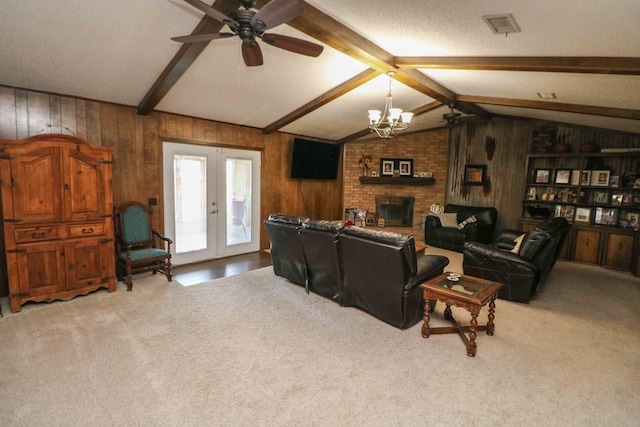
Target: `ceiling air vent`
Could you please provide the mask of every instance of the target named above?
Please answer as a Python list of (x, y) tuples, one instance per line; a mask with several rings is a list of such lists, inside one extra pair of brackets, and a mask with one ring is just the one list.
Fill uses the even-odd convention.
[(484, 15), (483, 19), (491, 29), (494, 34), (501, 34), (516, 33), (521, 31), (514, 18), (512, 14), (501, 14), (497, 15)]

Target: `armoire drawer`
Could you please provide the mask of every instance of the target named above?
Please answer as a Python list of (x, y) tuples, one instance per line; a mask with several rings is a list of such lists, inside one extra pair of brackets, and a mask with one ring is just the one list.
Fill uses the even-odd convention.
[(14, 229), (15, 243), (25, 243), (60, 239), (60, 228), (56, 224), (51, 226), (41, 226), (21, 227), (17, 227)]
[(90, 237), (97, 236), (105, 234), (105, 223), (85, 223), (83, 224), (78, 224), (68, 225), (68, 238), (86, 237)]

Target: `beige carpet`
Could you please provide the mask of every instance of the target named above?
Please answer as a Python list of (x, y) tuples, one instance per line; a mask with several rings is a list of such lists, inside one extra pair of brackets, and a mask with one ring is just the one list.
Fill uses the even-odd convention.
[[(420, 324), (402, 332), (356, 309), (345, 308), (274, 276), (270, 267), (188, 288), (143, 274), (135, 278), (134, 291), (128, 294), (120, 283), (116, 293), (99, 292), (67, 302), (26, 305), (20, 314), (6, 313), (0, 322), (0, 425), (17, 426), (200, 425), (381, 426), (637, 426), (640, 422), (640, 322), (637, 310), (640, 302), (640, 281), (628, 274), (560, 261), (541, 294), (529, 305), (497, 301), (495, 337), (478, 333), (478, 357), (470, 359), (457, 335), (436, 335), (426, 340), (420, 337)], [(441, 303), (432, 317), (434, 325), (443, 324)], [(454, 311), (459, 320), (465, 320), (464, 312)], [(455, 267), (459, 255), (450, 253)]]

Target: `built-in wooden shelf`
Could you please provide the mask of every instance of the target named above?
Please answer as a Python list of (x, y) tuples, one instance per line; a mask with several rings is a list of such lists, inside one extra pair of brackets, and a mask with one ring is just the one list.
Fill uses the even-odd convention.
[(417, 186), (432, 185), (436, 182), (434, 178), (417, 177), (419, 178), (411, 177), (366, 177), (362, 176), (358, 178), (362, 184), (394, 185), (412, 185)]

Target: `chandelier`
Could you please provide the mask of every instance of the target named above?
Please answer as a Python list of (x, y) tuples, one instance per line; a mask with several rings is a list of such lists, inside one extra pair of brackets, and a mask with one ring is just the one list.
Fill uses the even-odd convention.
[(404, 112), (399, 108), (393, 108), (392, 103), (391, 84), (393, 75), (395, 75), (394, 70), (387, 73), (389, 77), (389, 91), (386, 100), (384, 111), (376, 110), (368, 110), (369, 120), (369, 129), (376, 132), (381, 139), (388, 139), (392, 138), (402, 131), (407, 129), (413, 115), (411, 112)]

